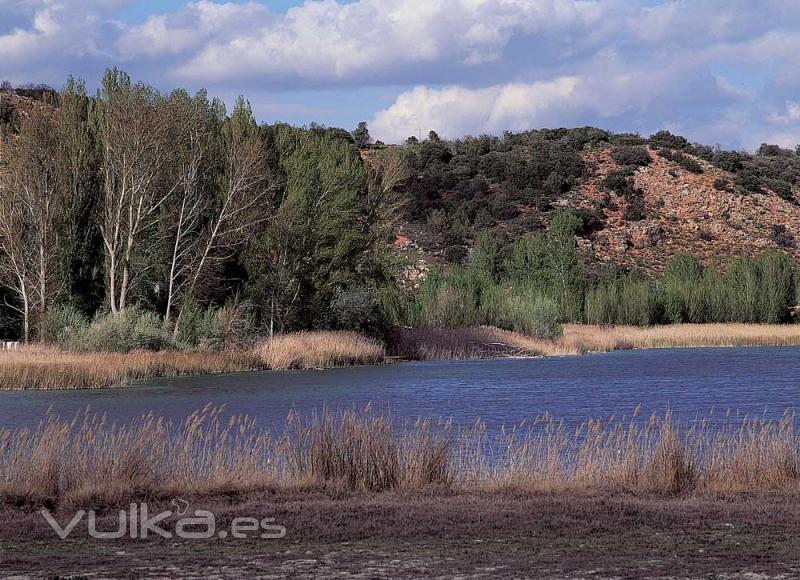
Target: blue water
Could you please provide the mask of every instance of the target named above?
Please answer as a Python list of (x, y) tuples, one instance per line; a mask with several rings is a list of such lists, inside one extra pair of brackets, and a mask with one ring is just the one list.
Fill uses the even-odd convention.
[(457, 424), (470, 424), (480, 417), (491, 429), (529, 419), (546, 412), (573, 424), (591, 417), (629, 416), (639, 404), (643, 416), (669, 408), (681, 419), (689, 420), (712, 413), (715, 420), (724, 421), (725, 410), (778, 419), (786, 409), (800, 408), (800, 348), (739, 348), (735, 349), (690, 349), (631, 351), (571, 357), (477, 361), (403, 363), (395, 365), (339, 369), (321, 372), (269, 372), (154, 380), (128, 387), (108, 390), (49, 392), (0, 392), (0, 428), (34, 426), (48, 410), (67, 419), (87, 407), (122, 423), (151, 412), (179, 421), (207, 404), (224, 405), (226, 414), (248, 414), (265, 427), (281, 427), (291, 409), (307, 414), (325, 408), (361, 407), (371, 402), (375, 408), (387, 408), (399, 418), (424, 416), (452, 418)]

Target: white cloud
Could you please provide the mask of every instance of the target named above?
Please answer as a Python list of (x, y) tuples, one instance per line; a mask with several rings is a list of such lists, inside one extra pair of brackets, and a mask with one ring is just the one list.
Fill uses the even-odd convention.
[(800, 103), (795, 101), (787, 101), (783, 110), (779, 112), (772, 113), (767, 117), (770, 122), (776, 124), (795, 124), (800, 123)]
[(558, 35), (577, 42), (603, 17), (602, 3), (597, 1), (553, 0), (360, 0), (348, 4), (332, 0), (309, 1), (277, 16), (257, 4), (219, 3), (201, 0), (174, 14), (153, 16), (141, 25), (128, 31), (119, 42), (120, 52), (130, 58), (180, 54), (184, 57), (176, 63), (175, 76), (185, 80), (223, 81), (258, 78), (279, 83), (290, 81), (314, 84), (329, 84), (374, 78), (395, 79), (426, 69), (441, 71), (448, 65), (467, 68), (499, 60), (514, 35)]
[(64, 70), (66, 63), (75, 62), (81, 59), (91, 60), (110, 56), (108, 49), (109, 39), (120, 27), (110, 16), (126, 3), (121, 0), (35, 0), (31, 2), (4, 2), (0, 0), (0, 15), (6, 7), (10, 13), (13, 24), (0, 33), (0, 77), (22, 80), (49, 82), (55, 68), (61, 68), (60, 75), (64, 78), (71, 70)]
[[(502, 0), (311, 0), (286, 11), (271, 11), (263, 1), (197, 0), (134, 24), (123, 22), (121, 9), (135, 0), (0, 0), (0, 79), (61, 84), (68, 73), (83, 75), (92, 85), (106, 66), (120, 66), (166, 90), (178, 85), (206, 86), (216, 93), (246, 93), (270, 111), (292, 110), (295, 119), (313, 120), (314, 111), (335, 109), (326, 99), (327, 94), (341, 106), (341, 92), (383, 90), (390, 100), (358, 115), (368, 116), (379, 106), (385, 109), (375, 114), (373, 132), (394, 140), (433, 127), (449, 134), (526, 128), (545, 125), (595, 124), (611, 129), (641, 131), (669, 127), (694, 139), (751, 146), (754, 138), (776, 132), (784, 140), (800, 130), (800, 114), (790, 108), (800, 87), (800, 3), (777, 0)], [(300, 109), (287, 102), (287, 95), (300, 95)], [(351, 109), (345, 123), (353, 123)]]
[(539, 126), (557, 117), (554, 113), (575, 106), (582, 83), (577, 77), (563, 77), (551, 81), (525, 84), (511, 84), (481, 89), (469, 89), (462, 87), (450, 87), (439, 90), (419, 87), (400, 95), (394, 104), (384, 111), (379, 112), (371, 124), (372, 134), (385, 141), (396, 142), (422, 131), (436, 130), (445, 136), (457, 136), (470, 133), (500, 132), (507, 129), (524, 129), (535, 126)]
[(574, 126), (591, 124), (622, 131), (652, 131), (667, 127), (689, 129), (688, 133), (705, 122), (702, 117), (687, 111), (687, 104), (697, 106), (705, 104), (721, 109), (742, 99), (739, 95), (720, 85), (718, 79), (693, 63), (663, 63), (658, 66), (633, 66), (612, 52), (589, 61), (571, 74), (554, 77), (545, 81), (504, 83), (485, 88), (469, 88), (462, 86), (449, 86), (437, 89), (420, 86), (399, 95), (393, 104), (376, 114), (370, 126), (373, 134), (381, 140), (395, 142), (431, 129), (451, 137), (467, 134), (497, 133), (544, 127)]

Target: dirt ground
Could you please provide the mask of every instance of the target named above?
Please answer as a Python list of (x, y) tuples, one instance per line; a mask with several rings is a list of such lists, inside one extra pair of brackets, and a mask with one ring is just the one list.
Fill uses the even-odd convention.
[[(227, 528), (236, 517), (272, 518), (287, 530), (284, 539), (261, 538), (196, 540), (153, 538), (146, 539), (100, 540), (88, 537), (85, 517), (67, 540), (60, 540), (34, 509), (6, 508), (0, 511), (0, 576), (23, 578), (283, 578), (387, 578), (410, 577), (443, 578), (793, 578), (800, 577), (800, 504), (798, 496), (753, 495), (673, 498), (631, 496), (623, 493), (582, 494), (470, 493), (432, 492), (421, 494), (362, 494), (307, 492), (266, 492), (187, 499), (190, 513), (203, 509), (214, 513), (218, 530)], [(109, 513), (98, 519), (98, 529), (114, 530), (118, 515)], [(150, 505), (151, 513), (173, 508), (168, 501)], [(55, 514), (63, 526), (75, 512), (64, 510)]]

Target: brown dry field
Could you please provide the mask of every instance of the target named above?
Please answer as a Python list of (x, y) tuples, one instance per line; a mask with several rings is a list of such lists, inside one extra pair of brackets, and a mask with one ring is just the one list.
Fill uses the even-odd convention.
[[(37, 513), (7, 507), (0, 512), (0, 572), (4, 577), (171, 578), (398, 578), (402, 577), (435, 578), (794, 578), (800, 576), (800, 506), (797, 495), (695, 495), (684, 497), (635, 495), (612, 491), (589, 494), (493, 493), (456, 493), (432, 490), (425, 492), (368, 494), (329, 491), (257, 492), (189, 498), (190, 510), (209, 509), (216, 514), (218, 530), (236, 517), (271, 517), (288, 529), (286, 538), (278, 540), (90, 540), (80, 525), (69, 541), (60, 541)], [(73, 514), (60, 514), (61, 523)], [(104, 528), (112, 530), (115, 519)]]

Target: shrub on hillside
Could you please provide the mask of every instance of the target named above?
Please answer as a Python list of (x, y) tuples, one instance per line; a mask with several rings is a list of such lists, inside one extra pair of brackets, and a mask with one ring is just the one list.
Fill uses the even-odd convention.
[(609, 171), (605, 178), (603, 179), (602, 184), (603, 187), (623, 196), (631, 192), (633, 188), (633, 182), (630, 178), (630, 173), (624, 168), (622, 169)]
[(721, 178), (716, 178), (713, 184), (714, 188), (720, 191), (728, 192), (732, 192), (733, 190), (730, 183), (727, 179)]
[(698, 174), (703, 174), (703, 167), (693, 158), (678, 151), (674, 151), (669, 149), (662, 149), (658, 151), (658, 155), (678, 165), (691, 173)]
[(647, 216), (645, 203), (642, 191), (638, 189), (634, 189), (632, 193), (628, 194), (625, 198), (626, 202), (623, 211), (623, 218), (627, 221), (640, 221), (646, 219)]
[(638, 146), (617, 146), (612, 149), (611, 155), (613, 160), (618, 164), (622, 166), (628, 166), (639, 167), (649, 165), (652, 161), (648, 152), (644, 147)]
[(687, 139), (681, 136), (672, 134), (671, 132), (665, 130), (661, 130), (651, 136), (649, 140), (651, 146), (657, 147), (661, 147), (678, 150), (683, 150), (688, 149), (690, 145)]

